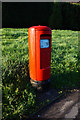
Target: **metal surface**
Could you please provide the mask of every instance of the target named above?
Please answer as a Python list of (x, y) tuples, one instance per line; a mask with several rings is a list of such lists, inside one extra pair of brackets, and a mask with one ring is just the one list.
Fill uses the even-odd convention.
[[(45, 81), (49, 79), (50, 78), (51, 68), (51, 36), (52, 32), (51, 34), (51, 29), (46, 26), (32, 26), (34, 27), (30, 27), (28, 30), (28, 34), (29, 46), (29, 69), (30, 77), (32, 80), (39, 81)], [(47, 38), (49, 41), (49, 47), (47, 48), (41, 48), (40, 45), (40, 40), (42, 39), (46, 40)]]

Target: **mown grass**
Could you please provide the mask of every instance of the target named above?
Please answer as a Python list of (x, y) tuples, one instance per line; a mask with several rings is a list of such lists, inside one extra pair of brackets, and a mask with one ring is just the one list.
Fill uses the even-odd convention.
[(72, 3), (70, 4), (76, 5), (80, 5), (80, 3)]
[[(2, 78), (3, 84), (2, 88), (3, 94), (3, 118), (4, 120), (9, 119), (14, 119), (12, 118), (18, 119), (22, 118), (25, 114), (28, 115), (32, 113), (36, 110), (35, 103), (36, 95), (34, 89), (31, 85), (29, 81), (29, 56), (28, 37), (28, 29), (19, 29), (5, 28), (1, 30), (2, 32)], [(80, 77), (79, 72), (80, 74), (80, 68), (78, 52), (78, 33), (77, 31), (65, 30), (52, 30), (52, 43), (51, 62), (51, 87), (55, 88), (59, 90), (62, 89), (62, 90), (72, 88), (79, 87), (79, 81)]]
[(80, 76), (79, 75), (80, 69), (79, 58), (78, 53), (79, 55), (78, 46), (79, 48), (78, 44), (79, 40), (78, 39), (78, 33), (77, 31), (65, 30), (60, 30), (62, 31), (57, 30), (53, 30), (52, 35), (52, 49), (51, 66), (51, 79), (52, 83), (51, 81), (52, 86), (53, 86), (58, 89), (66, 89), (75, 88), (79, 87)]
[(3, 119), (11, 119), (15, 118), (20, 119), (24, 114), (28, 115), (32, 113), (33, 112), (35, 108), (34, 109), (35, 102), (35, 98), (34, 87), (33, 89), (29, 82), (29, 72), (28, 74), (29, 69), (28, 64), (29, 64), (28, 41), (28, 35), (27, 30), (29, 29), (2, 29), (2, 72), (3, 88), (2, 86), (3, 94)]

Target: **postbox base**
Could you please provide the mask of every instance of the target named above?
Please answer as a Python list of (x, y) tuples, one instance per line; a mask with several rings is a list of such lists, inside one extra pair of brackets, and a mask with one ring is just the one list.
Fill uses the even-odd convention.
[(38, 89), (42, 89), (42, 88), (50, 83), (50, 79), (43, 81), (38, 81), (30, 79), (30, 81), (33, 87), (37, 88)]

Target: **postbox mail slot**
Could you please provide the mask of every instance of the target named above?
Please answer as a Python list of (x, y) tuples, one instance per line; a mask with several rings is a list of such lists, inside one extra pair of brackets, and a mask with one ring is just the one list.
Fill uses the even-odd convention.
[(51, 37), (51, 34), (41, 34), (40, 37)]

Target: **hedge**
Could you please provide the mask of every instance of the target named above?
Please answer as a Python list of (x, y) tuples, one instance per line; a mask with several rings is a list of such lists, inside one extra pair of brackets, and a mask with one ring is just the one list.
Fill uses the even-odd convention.
[(63, 2), (59, 3), (61, 2), (29, 2), (23, 3), (25, 2), (21, 3), (22, 2), (17, 3), (13, 2), (15, 3), (9, 3), (6, 2), (2, 3), (2, 27), (11, 27), (15, 28), (16, 27), (23, 28), (27, 28), (31, 26), (38, 25), (46, 25), (52, 28), (53, 29), (65, 29), (76, 30), (80, 30), (80, 5), (74, 4)]
[(49, 26), (52, 28), (57, 29), (65, 29), (76, 30), (80, 30), (80, 21), (79, 23), (80, 19), (80, 13), (79, 15), (80, 11), (80, 5), (73, 4), (67, 3), (53, 3), (53, 11), (50, 18), (49, 22)]

